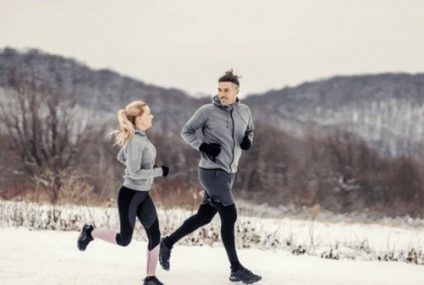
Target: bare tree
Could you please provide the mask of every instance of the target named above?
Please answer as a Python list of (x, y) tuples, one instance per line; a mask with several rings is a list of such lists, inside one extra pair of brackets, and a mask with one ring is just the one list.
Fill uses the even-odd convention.
[(6, 134), (6, 146), (18, 156), (25, 172), (36, 184), (43, 187), (47, 192), (52, 202), (56, 202), (63, 185), (64, 174), (75, 164), (82, 152), (78, 148), (89, 138), (88, 125), (82, 119), (77, 120), (77, 108), (65, 95), (65, 84), (59, 76), (55, 78), (45, 78), (34, 70), (19, 71), (13, 70), (9, 76), (9, 82), (5, 100), (0, 103), (0, 122), (3, 126), (0, 130)]

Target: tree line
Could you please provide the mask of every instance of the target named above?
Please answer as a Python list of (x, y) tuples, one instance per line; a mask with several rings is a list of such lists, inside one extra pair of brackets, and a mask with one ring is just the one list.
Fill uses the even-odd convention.
[[(256, 125), (253, 147), (242, 155), (234, 189), (235, 195), (257, 203), (267, 203), (274, 206), (290, 204), (311, 207), (318, 204), (322, 208), (341, 213), (364, 210), (391, 215), (424, 216), (423, 162), (424, 146), (414, 155), (391, 158), (382, 156), (364, 141), (351, 133), (337, 131), (330, 134), (311, 129), (305, 137), (298, 138), (267, 125)], [(78, 113), (78, 106), (62, 94), (63, 82), (60, 77), (45, 79), (37, 77), (37, 73), (10, 72), (7, 97), (0, 102), (0, 196), (4, 199), (30, 199), (55, 203), (112, 204), (122, 179), (123, 166), (115, 160), (118, 149), (112, 145), (112, 140), (106, 137), (107, 132), (117, 127), (117, 122), (99, 123)], [(157, 164), (168, 164), (171, 169), (169, 178), (157, 178), (151, 195), (165, 207), (179, 206), (194, 208), (200, 199), (200, 187), (197, 181), (197, 166), (199, 154), (184, 143), (178, 134), (158, 132), (153, 129), (147, 133), (157, 149)]]

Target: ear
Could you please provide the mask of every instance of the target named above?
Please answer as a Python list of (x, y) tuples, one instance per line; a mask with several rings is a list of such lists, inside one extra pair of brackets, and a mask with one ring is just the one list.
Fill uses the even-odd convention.
[(235, 91), (235, 94), (238, 95), (239, 91), (239, 86), (236, 86), (238, 85), (232, 82), (231, 83), (232, 87)]

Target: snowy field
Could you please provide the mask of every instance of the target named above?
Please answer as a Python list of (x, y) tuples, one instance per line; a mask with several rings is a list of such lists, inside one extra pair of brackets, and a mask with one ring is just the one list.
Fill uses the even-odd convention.
[[(0, 284), (5, 285), (16, 284), (47, 285), (68, 284), (81, 285), (130, 284), (140, 284), (145, 271), (145, 257), (146, 241), (133, 241), (128, 247), (124, 248), (97, 241), (89, 245), (86, 252), (79, 252), (76, 247), (77, 232), (47, 231), (34, 231), (23, 227), (19, 228), (0, 228)], [(422, 285), (424, 281), (424, 267), (400, 262), (381, 262), (342, 260), (330, 260), (312, 256), (295, 256), (283, 250), (240, 249), (239, 256), (244, 264), (263, 275), (263, 280), (256, 284), (282, 285), (286, 284), (299, 285), (329, 285), (333, 284), (344, 285), (350, 284), (379, 285)], [(167, 285), (202, 285), (235, 284), (228, 281), (229, 271), (223, 247), (197, 246), (176, 246), (171, 261), (171, 272), (166, 272), (158, 268), (157, 276)]]
[[(249, 213), (239, 209), (239, 216), (236, 226), (237, 248), (251, 248), (265, 250), (280, 250), (297, 255), (309, 255), (338, 260), (387, 261), (396, 261), (424, 265), (424, 224), (423, 220), (404, 218), (372, 220), (366, 220), (362, 216), (356, 220), (352, 217), (339, 216), (323, 213), (314, 220), (303, 215), (292, 216), (288, 214), (274, 215), (274, 219), (254, 216)], [(0, 227), (25, 227), (37, 230), (78, 231), (85, 222), (92, 223), (98, 228), (119, 229), (119, 224), (116, 208), (106, 208), (39, 205), (31, 203), (20, 202), (0, 201)], [(183, 245), (198, 245), (221, 246), (219, 217), (216, 217), (211, 224), (207, 225), (181, 241)], [(164, 235), (176, 229), (193, 212), (179, 209), (170, 210), (158, 209), (161, 231)], [(134, 238), (138, 240), (145, 240), (145, 233), (141, 226), (137, 226)]]
[[(424, 220), (409, 218), (391, 218), (371, 219), (361, 216), (345, 216), (322, 212), (312, 220), (308, 213), (268, 212), (241, 204), (237, 226), (237, 245), (242, 263), (264, 277), (260, 284), (363, 284), (367, 285), (406, 284), (424, 284)], [(86, 222), (95, 224), (98, 228), (118, 229), (117, 208), (104, 208), (73, 206), (53, 206), (22, 202), (0, 201), (0, 285), (9, 284), (141, 284), (145, 269), (145, 233), (140, 224), (136, 226), (133, 243), (126, 249), (99, 241), (91, 244), (86, 252), (82, 253), (76, 249), (76, 241), (80, 227)], [(219, 238), (220, 227), (218, 216), (212, 222), (181, 241), (173, 252), (171, 272), (158, 271), (158, 275), (165, 284), (190, 285), (228, 284), (229, 269), (225, 253)], [(165, 235), (179, 226), (193, 212), (179, 209), (158, 209), (161, 231)]]

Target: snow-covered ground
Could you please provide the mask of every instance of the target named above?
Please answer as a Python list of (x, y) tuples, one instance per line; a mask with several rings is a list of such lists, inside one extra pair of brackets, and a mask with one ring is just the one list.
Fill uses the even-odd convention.
[[(35, 231), (24, 227), (16, 228), (6, 227), (0, 229), (0, 285), (20, 284), (43, 285), (74, 284), (88, 285), (123, 284), (140, 284), (145, 271), (145, 257), (146, 241), (134, 241), (126, 248), (111, 245), (101, 241), (96, 241), (89, 245), (86, 252), (79, 252), (76, 247), (77, 231)], [(398, 262), (380, 262), (344, 260), (331, 260), (310, 256), (295, 256), (283, 250), (240, 249), (238, 254), (245, 265), (263, 275), (263, 280), (257, 284), (282, 285), (286, 284), (297, 285), (328, 285), (335, 284), (342, 285), (353, 284), (376, 285), (422, 285), (424, 281), (424, 267)], [(220, 247), (200, 246), (176, 246), (171, 261), (171, 272), (165, 272), (158, 267), (157, 275), (167, 285), (203, 285), (234, 284), (228, 281), (229, 270), (224, 249)]]
[[(295, 217), (282, 214), (280, 218), (270, 218), (258, 217), (240, 214), (236, 226), (238, 248), (252, 248), (266, 250), (280, 250), (299, 255), (313, 255), (329, 259), (374, 260), (399, 261), (424, 265), (424, 224), (422, 220), (403, 219), (372, 221), (356, 221), (352, 219), (335, 218), (328, 215), (323, 219), (319, 217), (314, 221), (306, 217)], [(85, 222), (92, 223), (97, 227), (117, 230), (119, 226), (116, 208), (103, 208), (68, 206), (37, 205), (32, 203), (0, 201), (0, 227), (25, 227), (40, 230), (78, 231)], [(212, 222), (181, 241), (185, 245), (206, 245), (221, 246), (219, 216)], [(176, 209), (168, 210), (158, 209), (161, 230), (164, 235), (176, 229), (192, 212), (186, 210)], [(134, 239), (145, 240), (145, 233), (141, 226), (137, 226)]]

